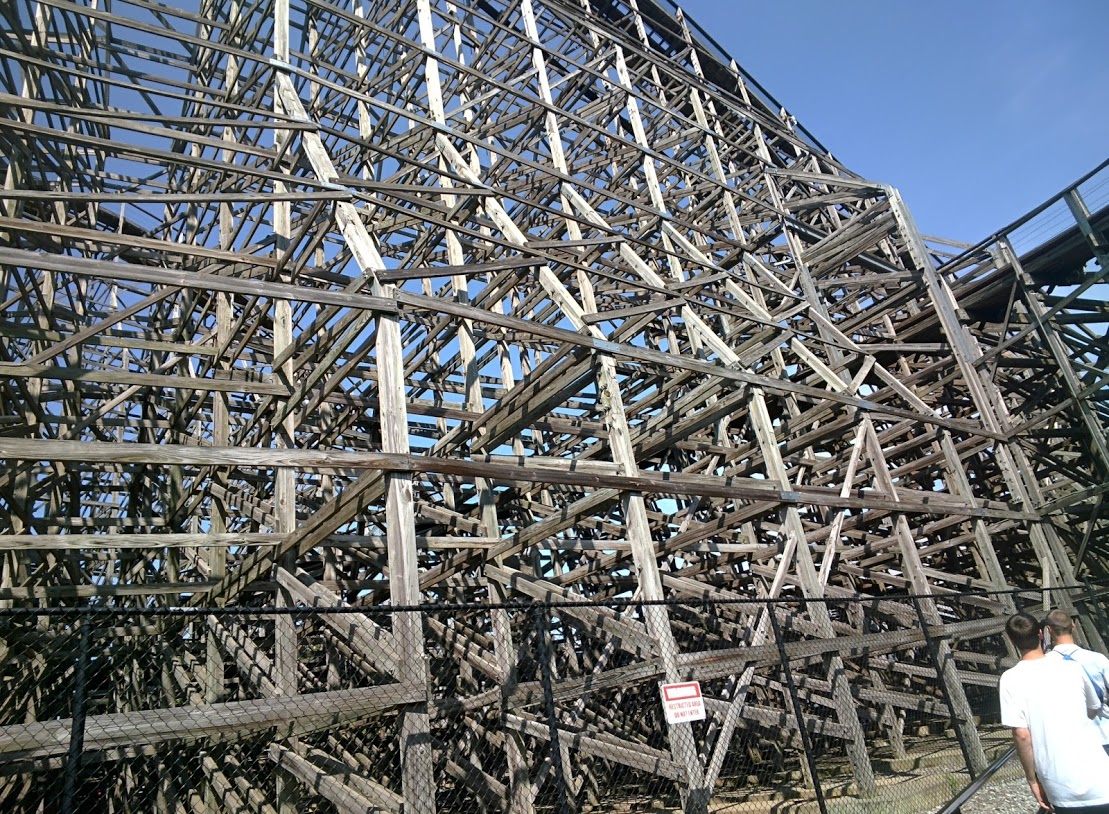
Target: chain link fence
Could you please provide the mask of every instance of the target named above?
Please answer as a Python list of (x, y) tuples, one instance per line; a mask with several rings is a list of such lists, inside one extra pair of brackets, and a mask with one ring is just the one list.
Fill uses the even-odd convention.
[[(399, 609), (379, 607), (0, 609), (0, 810), (7, 812), (528, 812), (933, 812), (1011, 744), (998, 722), (997, 680), (1008, 656), (1003, 623), (1014, 606), (1043, 612), (1044, 596), (1034, 593), (804, 599), (460, 605)], [(1089, 586), (1056, 603), (1076, 607), (1088, 638), (1100, 645), (1101, 592)], [(704, 709), (704, 718), (668, 724), (661, 685), (674, 685), (682, 716)]]

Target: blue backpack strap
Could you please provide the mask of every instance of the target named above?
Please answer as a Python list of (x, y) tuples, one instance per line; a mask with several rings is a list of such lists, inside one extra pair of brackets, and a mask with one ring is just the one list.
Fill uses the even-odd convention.
[(1099, 703), (1104, 704), (1104, 689), (1094, 678), (1083, 664), (1074, 658), (1072, 654), (1055, 651), (1065, 660), (1073, 662), (1077, 664), (1083, 669), (1095, 690)]

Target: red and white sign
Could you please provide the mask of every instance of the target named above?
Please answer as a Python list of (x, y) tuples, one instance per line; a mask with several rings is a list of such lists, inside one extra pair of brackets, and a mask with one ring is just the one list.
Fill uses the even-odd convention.
[(680, 683), (664, 684), (660, 685), (666, 720), (669, 725), (705, 719), (706, 716), (704, 702), (698, 681)]

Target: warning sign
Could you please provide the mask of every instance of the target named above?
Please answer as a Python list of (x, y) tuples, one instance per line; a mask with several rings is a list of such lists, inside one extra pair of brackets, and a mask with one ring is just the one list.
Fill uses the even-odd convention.
[(680, 683), (664, 684), (660, 685), (666, 720), (670, 725), (706, 719), (704, 702), (698, 681)]

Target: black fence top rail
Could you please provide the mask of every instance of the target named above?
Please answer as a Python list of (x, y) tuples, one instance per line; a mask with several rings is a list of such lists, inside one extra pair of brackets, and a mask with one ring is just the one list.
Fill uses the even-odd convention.
[(0, 617), (22, 616), (133, 615), (184, 617), (203, 615), (234, 616), (247, 614), (294, 615), (309, 613), (350, 614), (434, 613), (467, 612), (486, 610), (522, 610), (601, 607), (608, 608), (634, 608), (656, 606), (722, 606), (755, 605), (775, 606), (816, 604), (843, 606), (884, 602), (911, 602), (924, 600), (942, 603), (1007, 596), (1018, 598), (1025, 595), (1040, 597), (1046, 592), (1083, 592), (1084, 595), (1070, 597), (1073, 604), (1086, 604), (1109, 593), (1109, 583), (1086, 583), (1036, 588), (1030, 587), (999, 590), (978, 590), (929, 594), (913, 593), (825, 597), (781, 596), (772, 598), (760, 597), (689, 597), (648, 600), (633, 598), (614, 598), (571, 600), (543, 600), (470, 603), (434, 603), (410, 605), (362, 605), (232, 606), (210, 607), (206, 606), (136, 607), (101, 605), (80, 605), (56, 607), (26, 607), (0, 608)]

